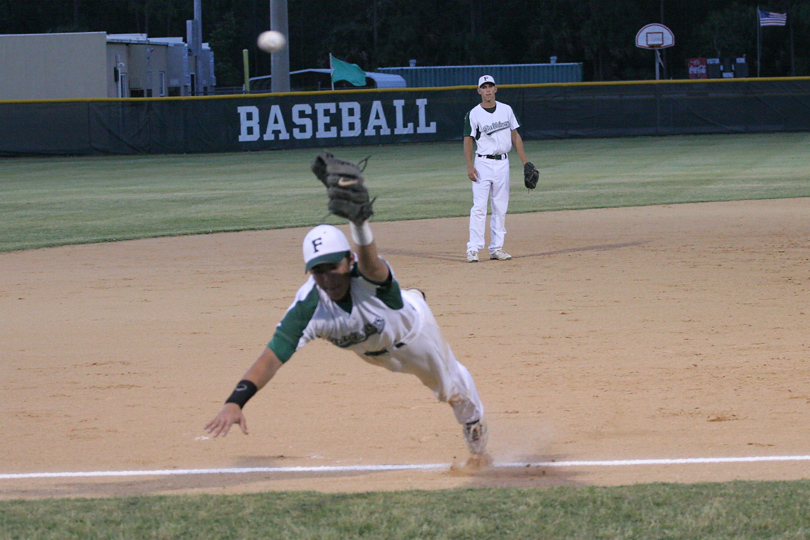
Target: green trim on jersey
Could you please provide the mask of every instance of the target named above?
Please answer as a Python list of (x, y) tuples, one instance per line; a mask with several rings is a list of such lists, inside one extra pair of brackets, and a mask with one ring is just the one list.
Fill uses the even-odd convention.
[(355, 264), (352, 274), (353, 277), (359, 277), (377, 286), (375, 293), (376, 297), (383, 301), (386, 306), (391, 309), (396, 310), (402, 309), (404, 305), (399, 284), (393, 277), (393, 272), (389, 269), (389, 277), (383, 282), (378, 282), (367, 279), (360, 272)]
[(376, 297), (383, 301), (386, 306), (394, 310), (398, 310), (404, 308), (404, 301), (403, 301), (400, 287), (397, 281), (393, 279), (392, 273), (389, 277), (386, 283), (379, 286), (376, 291)]
[[(274, 335), (268, 345), (282, 363), (286, 363), (292, 356), (296, 350), (300, 339), (311, 320), (320, 302), (320, 298), (317, 285), (314, 285), (303, 301), (298, 302), (290, 308), (278, 326)], [(376, 286), (375, 295), (389, 308), (395, 310), (403, 309), (404, 305), (400, 287), (389, 267), (389, 277), (384, 283), (376, 282), (363, 277), (355, 263), (351, 270), (351, 277), (364, 280)], [(345, 301), (335, 303), (342, 309), (348, 313), (352, 312), (353, 304), (351, 298)]]
[[(389, 270), (389, 275), (386, 281), (382, 282), (372, 281), (361, 274), (355, 263), (351, 272), (352, 278), (360, 278), (377, 286), (375, 296), (381, 300), (389, 309), (400, 310), (404, 305), (400, 287), (397, 281), (393, 279), (393, 273)], [(343, 303), (337, 303), (341, 308), (350, 313), (352, 308), (351, 299)]]
[(298, 346), (298, 342), (304, 330), (309, 323), (319, 303), (319, 293), (315, 284), (311, 291), (303, 301), (297, 303), (290, 309), (282, 320), (268, 346), (276, 355), (283, 364), (290, 359)]
[[(464, 130), (463, 137), (473, 137), (476, 141), (480, 138), (481, 134), (481, 130), (476, 130), (476, 132), (473, 136), (472, 129), (470, 122), (470, 110), (465, 114), (464, 123)], [(496, 105), (490, 108), (483, 107), (481, 104), (482, 109), (490, 114), (494, 114), (497, 107), (497, 102)]]
[(469, 111), (465, 114), (464, 123), (464, 131), (463, 136), (466, 137), (474, 137), (472, 133), (472, 129), (470, 123), (470, 113)]

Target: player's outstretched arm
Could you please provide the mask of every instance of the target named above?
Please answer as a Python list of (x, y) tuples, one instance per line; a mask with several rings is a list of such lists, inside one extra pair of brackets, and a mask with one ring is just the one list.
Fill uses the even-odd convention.
[(356, 247), (357, 260), (360, 273), (366, 278), (372, 281), (381, 283), (388, 279), (390, 272), (388, 265), (381, 259), (380, 259), (376, 242), (373, 237), (369, 223), (366, 221), (361, 224), (350, 223), (351, 235)]
[(248, 434), (246, 420), (242, 410), (243, 406), (254, 394), (268, 383), (283, 364), (269, 347), (266, 347), (259, 357), (244, 375), (242, 380), (238, 383), (234, 391), (218, 414), (204, 426), (205, 430), (214, 437), (227, 435), (232, 425), (238, 424), (244, 434)]

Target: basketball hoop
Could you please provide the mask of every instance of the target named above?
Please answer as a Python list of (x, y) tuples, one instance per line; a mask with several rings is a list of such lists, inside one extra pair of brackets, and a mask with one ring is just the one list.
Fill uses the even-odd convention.
[(655, 24), (649, 24), (640, 29), (636, 36), (636, 46), (640, 48), (651, 49), (656, 49), (672, 47), (675, 43), (673, 32), (667, 27), (661, 24), (653, 23)]
[(659, 64), (662, 64), (659, 49), (671, 47), (675, 45), (674, 34), (670, 29), (662, 24), (653, 23), (645, 26), (637, 33), (635, 42), (637, 47), (655, 51), (656, 55), (656, 61), (655, 65), (656, 75), (656, 80), (659, 80)]

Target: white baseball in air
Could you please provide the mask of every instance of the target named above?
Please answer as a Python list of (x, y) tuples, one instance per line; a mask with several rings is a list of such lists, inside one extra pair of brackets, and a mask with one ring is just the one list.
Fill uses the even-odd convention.
[(258, 36), (257, 43), (258, 47), (263, 51), (271, 54), (282, 50), (286, 45), (287, 41), (285, 36), (280, 32), (272, 30), (263, 32)]

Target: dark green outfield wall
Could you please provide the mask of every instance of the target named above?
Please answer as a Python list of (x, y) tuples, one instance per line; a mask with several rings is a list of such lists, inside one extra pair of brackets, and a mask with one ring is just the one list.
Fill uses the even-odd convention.
[[(454, 87), (223, 96), (219, 97), (0, 102), (0, 156), (40, 155), (232, 152), (311, 147), (325, 147), (461, 140), (464, 114), (481, 100), (473, 87)], [(581, 83), (498, 87), (498, 100), (511, 104), (519, 118), (523, 139), (795, 131), (810, 131), (810, 78), (748, 79), (627, 83)]]

